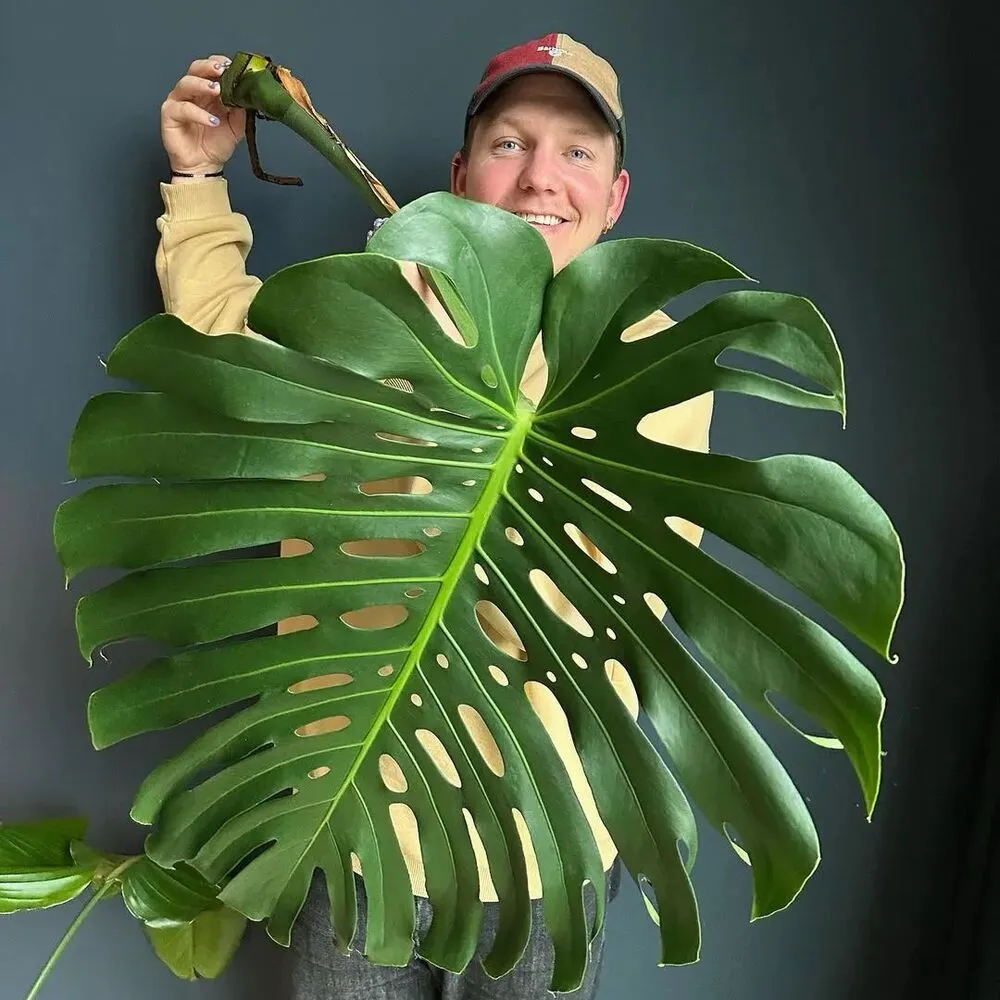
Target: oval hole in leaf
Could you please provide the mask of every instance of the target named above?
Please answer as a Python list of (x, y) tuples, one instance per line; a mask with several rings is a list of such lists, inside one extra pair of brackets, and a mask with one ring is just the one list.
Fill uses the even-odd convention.
[(505, 772), (505, 766), (502, 755), (493, 735), (480, 714), (474, 707), (466, 704), (460, 704), (457, 710), (468, 732), (484, 761), (493, 773), (498, 777), (503, 777)]
[(437, 447), (437, 442), (395, 433), (383, 431), (378, 431), (375, 436), (379, 439), (392, 443), (396, 443), (413, 446), (430, 448)]
[(360, 484), (359, 491), (367, 496), (384, 495), (427, 495), (433, 492), (433, 486), (426, 477), (419, 476), (415, 477), (393, 477)]
[(597, 432), (591, 428), (580, 426), (576, 426), (571, 429), (571, 434), (578, 438), (588, 440), (594, 440), (597, 436)]
[(523, 642), (511, 623), (497, 605), (489, 601), (481, 600), (476, 603), (474, 609), (477, 620), (487, 638), (504, 654), (514, 659), (524, 662), (528, 657)]
[(306, 679), (296, 683), (287, 688), (289, 693), (298, 694), (345, 685), (353, 682), (354, 677), (346, 673), (332, 673)]
[(440, 653), (436, 655), (436, 662), (441, 668), (446, 669), (449, 667), (449, 662), (447, 658), (444, 654)]
[(362, 630), (377, 630), (393, 628), (403, 623), (409, 617), (410, 611), (403, 605), (376, 605), (365, 607), (344, 613), (340, 615), (341, 620), (351, 628)]
[(662, 622), (667, 613), (667, 609), (664, 601), (657, 594), (650, 592), (646, 592), (643, 596), (645, 603), (656, 618)]
[(410, 381), (401, 377), (391, 377), (377, 380), (382, 384), (391, 388), (410, 393), (414, 392), (414, 387)]
[(572, 655), (573, 662), (581, 669), (587, 669), (588, 665), (585, 659), (578, 653), (574, 652)]
[(351, 724), (351, 717), (344, 715), (336, 715), (313, 721), (295, 729), (295, 735), (303, 737), (319, 735), (341, 731)]
[(584, 477), (581, 481), (587, 488), (623, 511), (632, 511), (631, 504), (623, 498), (597, 483)]
[(520, 546), (524, 546), (524, 540), (518, 530), (509, 526), (505, 530), (505, 535), (508, 540), (514, 544)]
[(413, 693), (410, 697), (411, 703), (416, 707), (421, 707), (423, 703), (421, 696), (417, 693)]
[(292, 558), (308, 554), (314, 551), (314, 546), (309, 540), (298, 538), (292, 538), (290, 539), (282, 539), (281, 544), (281, 555), (285, 558)]
[(425, 592), (424, 588), (420, 587), (413, 587), (408, 589), (404, 592), (404, 596), (411, 599), (421, 597)]
[(441, 528), (436, 526), (427, 526), (422, 529), (424, 534), (428, 537), (438, 537), (442, 532)]
[(605, 663), (605, 673), (614, 691), (630, 714), (635, 717), (638, 711), (638, 695), (628, 671), (622, 663), (616, 659), (607, 659)]
[(554, 467), (554, 463), (546, 456), (542, 456), (542, 461), (550, 467)]
[(557, 679), (556, 675), (551, 670), (546, 672), (546, 677), (550, 682), (555, 683)]
[(543, 502), (544, 498), (540, 491), (532, 487), (528, 489), (528, 493), (532, 498), (538, 502)]
[(308, 777), (311, 779), (318, 779), (330, 773), (331, 767), (325, 766), (320, 766), (313, 769), (308, 772)]
[(815, 722), (791, 701), (778, 691), (768, 690), (763, 693), (765, 698), (773, 712), (786, 724), (806, 739), (821, 747), (829, 749), (843, 750), (843, 743), (828, 732), (818, 734), (812, 731), (815, 727)]
[(581, 635), (588, 638), (593, 637), (594, 633), (593, 629), (577, 608), (568, 599), (545, 572), (536, 568), (529, 571), (529, 580), (536, 591), (548, 608), (558, 617)]
[(495, 681), (502, 686), (509, 686), (509, 679), (505, 672), (495, 665), (491, 664), (488, 669)]
[(379, 758), (379, 773), (383, 783), (390, 792), (401, 794), (407, 792), (408, 784), (404, 774), (399, 764), (391, 755), (383, 753)]
[(447, 781), (458, 789), (462, 787), (461, 780), (455, 765), (443, 744), (436, 734), (426, 729), (417, 729), (415, 735), (430, 758)]
[(496, 388), (498, 384), (498, 379), (492, 366), (488, 364), (482, 367), (480, 374), (483, 382), (490, 388)]
[(489, 579), (483, 567), (477, 562), (474, 567), (474, 571), (477, 578), (483, 585), (489, 585)]
[(370, 538), (368, 539), (359, 539), (343, 542), (340, 546), (340, 550), (349, 556), (365, 558), (409, 558), (417, 555), (426, 550), (426, 546), (417, 540), (402, 538)]
[(390, 664), (386, 664), (378, 669), (377, 673), (381, 676), (385, 677), (391, 675), (394, 671), (394, 667)]
[(575, 525), (567, 522), (564, 526), (565, 532), (577, 546), (603, 569), (610, 574), (617, 574), (617, 568), (593, 542), (590, 538), (586, 535)]

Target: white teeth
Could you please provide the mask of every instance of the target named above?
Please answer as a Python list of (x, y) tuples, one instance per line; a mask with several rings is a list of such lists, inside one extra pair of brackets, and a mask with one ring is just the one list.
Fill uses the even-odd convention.
[(561, 217), (550, 215), (543, 215), (531, 213), (516, 213), (517, 216), (530, 223), (535, 223), (543, 225), (557, 225), (564, 221)]

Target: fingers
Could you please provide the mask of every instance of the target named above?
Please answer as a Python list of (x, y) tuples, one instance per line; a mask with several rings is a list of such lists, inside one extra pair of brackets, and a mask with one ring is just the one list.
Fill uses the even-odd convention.
[(162, 110), (163, 125), (167, 127), (193, 123), (213, 127), (219, 126), (220, 116), (214, 113), (214, 109), (203, 107), (189, 101), (182, 101), (172, 100), (164, 103)]
[(188, 70), (188, 74), (190, 75), (213, 79), (219, 77), (231, 61), (227, 56), (219, 55), (213, 55), (204, 59), (196, 60), (192, 63)]

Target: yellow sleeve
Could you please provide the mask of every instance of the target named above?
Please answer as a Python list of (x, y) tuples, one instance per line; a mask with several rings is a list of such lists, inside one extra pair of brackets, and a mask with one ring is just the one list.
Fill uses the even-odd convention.
[(250, 303), (262, 283), (260, 279), (246, 273), (245, 263), (254, 241), (247, 217), (231, 210), (226, 178), (210, 178), (191, 184), (160, 183), (160, 189), (165, 211), (155, 220), (160, 237), (155, 257), (155, 266), (161, 289), (165, 311), (174, 314), (199, 331), (209, 334), (248, 332), (245, 322)]

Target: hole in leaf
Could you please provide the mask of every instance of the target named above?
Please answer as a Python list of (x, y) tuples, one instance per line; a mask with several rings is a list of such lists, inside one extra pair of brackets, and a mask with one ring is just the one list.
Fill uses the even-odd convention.
[(416, 817), (411, 807), (405, 802), (396, 801), (389, 804), (388, 813), (398, 845), (413, 845), (413, 851), (401, 851), (411, 886), (418, 884), (424, 862), (419, 840), (419, 830)]
[(479, 712), (471, 706), (466, 704), (459, 704), (458, 710), (460, 717), (483, 759), (492, 772), (498, 777), (504, 777), (505, 767), (501, 752), (491, 732)]
[(471, 449), (473, 453), (477, 454), (481, 454), (485, 451), (482, 447), (476, 446)]
[(616, 659), (607, 659), (605, 663), (605, 673), (613, 689), (631, 715), (636, 718), (638, 711), (638, 696), (631, 678), (623, 664)]
[(410, 393), (414, 392), (414, 387), (410, 381), (401, 377), (391, 377), (378, 380), (380, 383), (391, 388)]
[(388, 442), (414, 446), (432, 448), (438, 446), (436, 442), (425, 439), (384, 431), (380, 431), (375, 433), (377, 438)]
[(292, 538), (290, 539), (283, 539), (281, 543), (281, 554), (283, 558), (296, 557), (308, 554), (314, 551), (314, 546), (309, 540), (298, 538)]
[(426, 477), (418, 476), (416, 477), (395, 477), (363, 483), (359, 486), (360, 492), (367, 496), (382, 495), (429, 495), (433, 490), (433, 486)]
[(474, 607), (477, 620), (484, 633), (494, 646), (506, 655), (523, 662), (527, 660), (527, 653), (522, 640), (507, 617), (492, 601), (479, 600)]
[(484, 585), (489, 585), (489, 579), (484, 569), (480, 564), (476, 563), (474, 569), (475, 574), (478, 580)]
[(421, 696), (417, 693), (413, 693), (410, 697), (411, 703), (416, 707), (422, 707), (423, 702)]
[(428, 526), (422, 529), (424, 534), (428, 537), (438, 537), (442, 532), (441, 528), (436, 526)]
[(277, 633), (281, 635), (301, 631), (309, 630), (318, 626), (318, 620), (314, 615), (305, 614), (284, 619), (277, 624)]
[(524, 542), (523, 538), (517, 529), (508, 526), (505, 530), (505, 535), (509, 541), (518, 546), (523, 546)]
[(379, 675), (385, 677), (390, 675), (394, 672), (394, 668), (390, 663), (379, 668), (377, 672)]
[(585, 659), (578, 653), (574, 652), (572, 655), (573, 662), (581, 669), (587, 669), (588, 665)]
[(475, 486), (477, 481), (473, 479), (470, 479), (462, 481), (462, 485), (468, 487)]
[(295, 729), (295, 735), (303, 737), (319, 735), (341, 731), (351, 724), (350, 717), (343, 715), (336, 715), (313, 721)]
[(613, 629), (607, 627), (606, 632), (609, 639), (615, 640), (617, 638), (616, 634)]
[(491, 365), (487, 364), (482, 367), (480, 375), (484, 383), (491, 388), (496, 388), (498, 384), (498, 379), (494, 370)]
[(319, 766), (309, 771), (307, 776), (311, 779), (316, 779), (326, 776), (331, 770), (331, 768), (327, 766)]
[(538, 502), (543, 502), (544, 499), (542, 494), (538, 490), (533, 487), (528, 489), (528, 493), (532, 498)]
[(576, 426), (571, 429), (571, 434), (578, 438), (588, 440), (594, 440), (597, 436), (597, 432), (591, 428), (580, 426)]
[(555, 683), (557, 679), (556, 675), (551, 671), (546, 671), (546, 677), (550, 682)]
[(417, 598), (423, 595), (425, 592), (424, 588), (420, 587), (413, 587), (406, 590), (403, 595), (409, 598)]
[(593, 637), (594, 633), (593, 629), (580, 612), (569, 600), (544, 571), (536, 568), (529, 572), (529, 580), (536, 591), (548, 608), (558, 617), (581, 635), (588, 638)]
[(823, 748), (841, 750), (843, 746), (842, 742), (827, 731), (819, 733), (815, 732), (816, 724), (811, 718), (789, 699), (778, 691), (766, 690), (764, 696), (773, 712), (787, 725), (809, 741)]
[(666, 606), (663, 600), (657, 595), (651, 592), (646, 592), (643, 596), (644, 601), (649, 609), (657, 619), (662, 622), (667, 612)]
[(449, 662), (447, 658), (444, 654), (440, 653), (436, 655), (436, 663), (442, 668), (447, 669), (449, 666)]
[(505, 672), (495, 665), (490, 664), (488, 669), (494, 680), (502, 686), (509, 686), (509, 679)]
[(427, 754), (446, 780), (456, 788), (462, 788), (460, 776), (452, 760), (442, 742), (436, 734), (426, 729), (419, 729), (414, 733)]
[(516, 463), (515, 467), (515, 471), (519, 474), (523, 474), (523, 467), (520, 463)]
[(626, 603), (625, 598), (618, 594), (614, 594), (613, 597), (614, 600), (621, 605), (623, 605)]
[(553, 462), (546, 456), (542, 456), (542, 461), (550, 467), (554, 467)]
[(379, 630), (393, 628), (403, 623), (409, 617), (410, 611), (403, 605), (373, 605), (340, 614), (341, 620), (349, 627), (360, 630)]
[(521, 811), (516, 808), (512, 808), (512, 813), (520, 840), (523, 854), (530, 872), (537, 870), (537, 858), (529, 828)]
[(407, 792), (408, 784), (406, 778), (398, 762), (391, 755), (383, 753), (379, 758), (379, 773), (383, 783), (390, 792), (401, 794)]
[(340, 545), (340, 549), (344, 554), (355, 557), (374, 558), (408, 558), (419, 554), (426, 550), (426, 546), (418, 541), (404, 538), (371, 538), (346, 541)]
[(587, 488), (623, 511), (632, 511), (631, 504), (621, 497), (597, 483), (584, 477), (581, 481)]
[(352, 675), (345, 673), (332, 673), (320, 676), (309, 678), (291, 685), (287, 689), (289, 693), (297, 694), (350, 684), (355, 679)]
[(752, 864), (750, 856), (738, 839), (737, 831), (727, 820), (722, 823), (724, 833), (733, 849), (743, 862), (749, 866)]
[(571, 523), (565, 523), (564, 528), (566, 533), (580, 549), (609, 574), (617, 574), (617, 568), (595, 544), (592, 540), (575, 525)]

